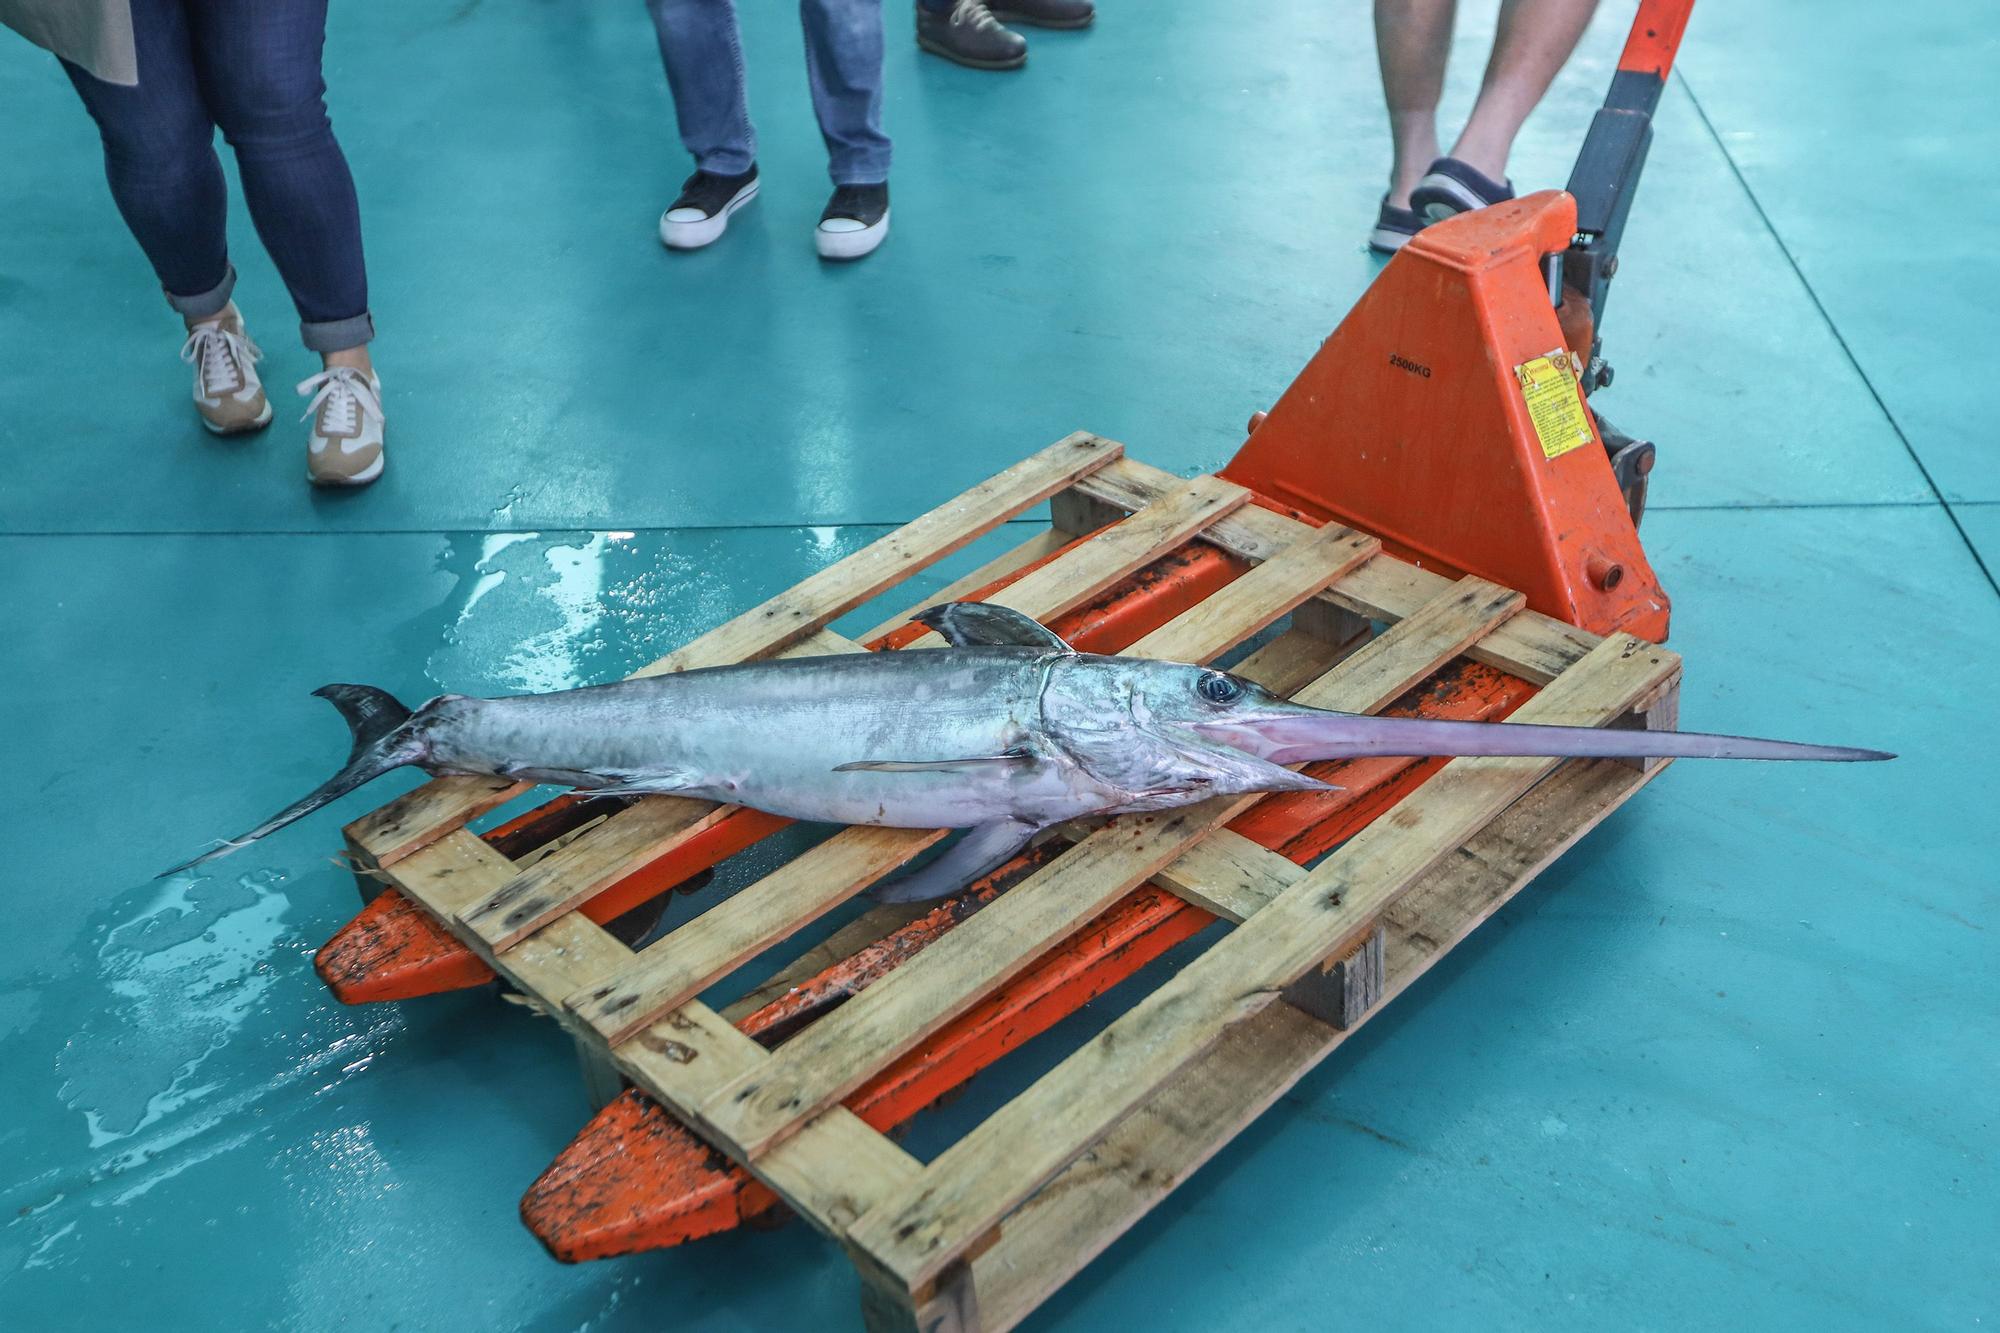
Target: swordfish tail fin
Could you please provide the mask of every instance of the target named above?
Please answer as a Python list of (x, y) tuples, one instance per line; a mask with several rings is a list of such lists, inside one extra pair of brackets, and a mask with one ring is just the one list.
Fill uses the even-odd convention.
[(1314, 735), (1318, 719), (1289, 719), (1266, 738), (1277, 742), (1282, 753), (1270, 756), (1279, 762), (1359, 756), (1472, 756), (1620, 758), (1687, 758), (1854, 762), (1892, 759), (1894, 754), (1871, 749), (1810, 744), (1748, 737), (1687, 732), (1395, 718), (1347, 717)]
[(200, 865), (240, 849), (321, 808), (383, 774), (422, 758), (422, 745), (404, 729), (414, 715), (387, 692), (365, 686), (334, 683), (313, 692), (329, 701), (340, 711), (352, 732), (353, 744), (347, 764), (324, 784), (241, 836), (226, 841), (207, 852), (156, 876), (163, 878)]
[(349, 727), (353, 742), (349, 757), (350, 764), (360, 757), (363, 752), (409, 720), (412, 712), (386, 691), (374, 687), (351, 684), (328, 684), (312, 692), (315, 696), (328, 700), (339, 711)]

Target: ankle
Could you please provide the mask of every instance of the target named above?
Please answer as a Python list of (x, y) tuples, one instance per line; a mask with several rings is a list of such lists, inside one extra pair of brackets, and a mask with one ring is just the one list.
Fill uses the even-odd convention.
[(203, 325), (220, 324), (232, 329), (240, 329), (242, 325), (241, 313), (231, 300), (219, 311), (201, 318), (184, 317), (185, 328), (190, 332)]
[(1391, 109), (1389, 115), (1391, 129), (1392, 157), (1388, 201), (1392, 206), (1408, 207), (1411, 192), (1440, 155), (1435, 108)]
[(1506, 166), (1511, 147), (1511, 139), (1498, 140), (1476, 134), (1469, 126), (1467, 131), (1454, 145), (1450, 154), (1452, 158), (1465, 164), (1496, 182), (1507, 181)]
[(324, 353), (323, 358), (324, 367), (329, 370), (339, 367), (345, 367), (357, 370), (366, 375), (373, 375), (372, 363), (366, 344), (353, 348)]
[(1399, 161), (1392, 168), (1385, 202), (1393, 207), (1406, 209), (1411, 207), (1411, 193), (1426, 173), (1429, 163), (1428, 159), (1421, 165), (1408, 165)]

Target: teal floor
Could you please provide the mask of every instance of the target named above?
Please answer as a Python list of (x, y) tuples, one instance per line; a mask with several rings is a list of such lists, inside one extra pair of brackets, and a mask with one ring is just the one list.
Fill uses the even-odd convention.
[[(334, 1004), (311, 972), (311, 953), (356, 907), (333, 832), (380, 788), (198, 876), (148, 876), (322, 779), (343, 740), (312, 686), (358, 679), (411, 695), (546, 689), (618, 676), (1072, 428), (1111, 433), (1151, 462), (1189, 473), (1218, 466), (1376, 271), (1358, 243), (1379, 193), (1384, 129), (1363, 5), (1110, 0), (1095, 32), (1036, 35), (1024, 74), (985, 76), (917, 56), (892, 5), (888, 121), (897, 142), (895, 234), (865, 265), (822, 269), (807, 238), (826, 188), (786, 7), (745, 6), (766, 192), (712, 252), (666, 255), (652, 225), (685, 169), (641, 6), (427, 1), (335, 8), (327, 77), (362, 196), (394, 458), (382, 483), (356, 495), (311, 494), (290, 419), (250, 444), (217, 444), (194, 425), (171, 317), (106, 197), (89, 125), (50, 60), (0, 33), (0, 563), (2, 807), (12, 812), (0, 954), (0, 1327), (471, 1329), (714, 1330), (858, 1326), (849, 1264), (801, 1226), (574, 1269), (550, 1262), (514, 1216), (517, 1198), (588, 1113), (557, 1030), (481, 993), (376, 1010)], [(2000, 486), (1991, 463), (2000, 307), (1997, 34), (1984, 0), (1928, 5), (1703, 3), (1667, 97), (1606, 332), (1620, 373), (1605, 408), (1662, 444), (1646, 543), (1675, 601), (1687, 725), (1888, 746), (1896, 764), (1840, 770), (1676, 765), (1048, 1305), (1037, 1328), (1302, 1328), (1973, 1327), (1994, 1313), (2000, 1027), (1990, 675), (2000, 651)], [(1558, 185), (1615, 57), (1629, 5), (1612, 3), (1518, 149), (1522, 185)], [(276, 387), (308, 373), (281, 288), (238, 213), (240, 296)], [(1493, 19), (1490, 0), (1465, 14), (1447, 110), (1463, 112)], [(992, 1104), (977, 1090), (923, 1132), (940, 1139)]]

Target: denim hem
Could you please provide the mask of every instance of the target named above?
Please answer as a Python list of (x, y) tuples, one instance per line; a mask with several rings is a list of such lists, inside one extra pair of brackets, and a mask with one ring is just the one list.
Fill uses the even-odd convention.
[(720, 176), (737, 176), (747, 173), (755, 163), (754, 152), (740, 150), (732, 148), (695, 156), (697, 170)]
[(333, 321), (302, 321), (300, 326), (303, 342), (308, 349), (322, 354), (347, 350), (361, 346), (372, 340), (375, 334), (371, 313), (365, 311), (360, 315)]
[(185, 319), (196, 322), (212, 318), (222, 312), (230, 302), (237, 275), (232, 263), (227, 266), (222, 280), (207, 292), (186, 296), (163, 290), (169, 305)]

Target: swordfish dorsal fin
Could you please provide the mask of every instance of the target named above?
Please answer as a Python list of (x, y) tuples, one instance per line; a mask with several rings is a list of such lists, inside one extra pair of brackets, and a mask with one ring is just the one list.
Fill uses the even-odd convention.
[(1057, 635), (1027, 615), (1003, 606), (974, 602), (953, 602), (934, 606), (916, 615), (916, 620), (936, 631), (954, 647), (1032, 647), (1073, 655), (1075, 650)]

